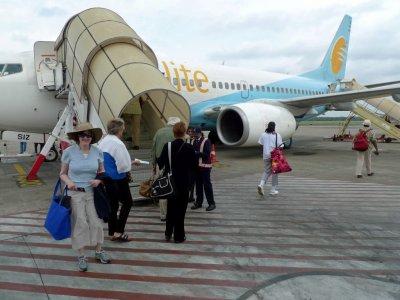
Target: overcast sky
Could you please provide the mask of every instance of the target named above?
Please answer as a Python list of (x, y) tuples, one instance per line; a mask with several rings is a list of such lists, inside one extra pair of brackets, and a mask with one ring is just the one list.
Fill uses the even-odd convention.
[(0, 0), (0, 16), (1, 45), (0, 54), (33, 50), (33, 43), (38, 40), (56, 40), (62, 28), (71, 16), (91, 7), (105, 7), (118, 13), (150, 46), (156, 54), (189, 61), (230, 65), (293, 74), (304, 72), (314, 68), (320, 64), (329, 45), (344, 15), (348, 14), (353, 17), (346, 76), (349, 79), (355, 78), (363, 84), (396, 80), (400, 80), (400, 0), (347, 0), (321, 1), (281, 0), (277, 1), (257, 0), (206, 0), (200, 1), (178, 0), (141, 1), (127, 0), (97, 1), (79, 0)]

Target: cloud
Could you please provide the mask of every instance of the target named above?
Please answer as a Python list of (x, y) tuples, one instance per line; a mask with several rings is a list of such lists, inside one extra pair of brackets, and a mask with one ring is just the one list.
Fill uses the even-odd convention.
[(320, 64), (342, 18), (346, 13), (353, 17), (347, 72), (349, 76), (371, 82), (385, 78), (398, 79), (399, 62), (397, 58), (400, 41), (400, 33), (397, 29), (400, 5), (397, 0), (376, 1), (372, 0), (341, 0), (316, 2), (312, 0), (296, 1), (283, 0), (277, 1), (254, 0), (244, 3), (240, 0), (206, 0), (199, 2), (191, 2), (183, 0), (154, 0), (151, 5), (145, 0), (95, 1), (70, 0), (66, 1), (44, 0), (27, 1), (15, 0), (2, 3), (0, 10), (2, 17), (0, 29), (2, 40), (9, 52), (18, 52), (32, 49), (35, 40), (55, 40), (70, 17), (92, 6), (109, 8), (122, 16), (125, 20), (149, 45), (157, 55), (161, 54), (172, 58), (209, 64), (225, 61), (227, 65), (295, 74), (305, 72)]
[(67, 15), (67, 11), (65, 9), (58, 7), (47, 7), (39, 10), (38, 15), (40, 17), (54, 17), (63, 16)]

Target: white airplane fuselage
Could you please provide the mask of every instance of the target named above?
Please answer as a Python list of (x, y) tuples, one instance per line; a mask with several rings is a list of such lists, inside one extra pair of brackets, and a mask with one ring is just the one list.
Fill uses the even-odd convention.
[(22, 53), (14, 58), (8, 59), (3, 62), (12, 63), (21, 63), (23, 68), (22, 72), (0, 77), (0, 90), (1, 94), (0, 107), (0, 131), (7, 130), (21, 131), (41, 133), (48, 133), (54, 128), (60, 114), (65, 107), (67, 102), (66, 99), (55, 99), (55, 95), (54, 91), (40, 91), (37, 84), (35, 69), (33, 61), (33, 56), (30, 51), (29, 53)]

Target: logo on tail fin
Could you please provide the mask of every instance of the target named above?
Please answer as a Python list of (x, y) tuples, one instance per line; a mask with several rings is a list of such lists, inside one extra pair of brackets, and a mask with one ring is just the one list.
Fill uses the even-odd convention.
[(341, 36), (335, 43), (335, 44), (332, 50), (331, 57), (331, 68), (332, 72), (336, 75), (338, 74), (345, 62), (346, 58), (346, 49), (347, 47), (345, 38)]

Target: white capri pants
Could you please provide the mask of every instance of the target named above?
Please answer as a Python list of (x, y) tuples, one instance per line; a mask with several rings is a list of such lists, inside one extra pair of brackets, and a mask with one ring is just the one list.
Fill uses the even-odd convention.
[(72, 249), (77, 250), (87, 246), (93, 246), (104, 243), (103, 220), (98, 217), (94, 204), (93, 190), (89, 188), (86, 192), (69, 191), (69, 195), (72, 197), (71, 202), (72, 213), (71, 214), (71, 235)]
[(278, 186), (278, 174), (272, 174), (271, 167), (272, 167), (272, 163), (270, 158), (268, 159), (264, 159), (264, 172), (263, 172), (261, 180), (263, 180), (265, 183), (266, 184), (270, 175), (272, 178), (272, 186), (274, 187)]

